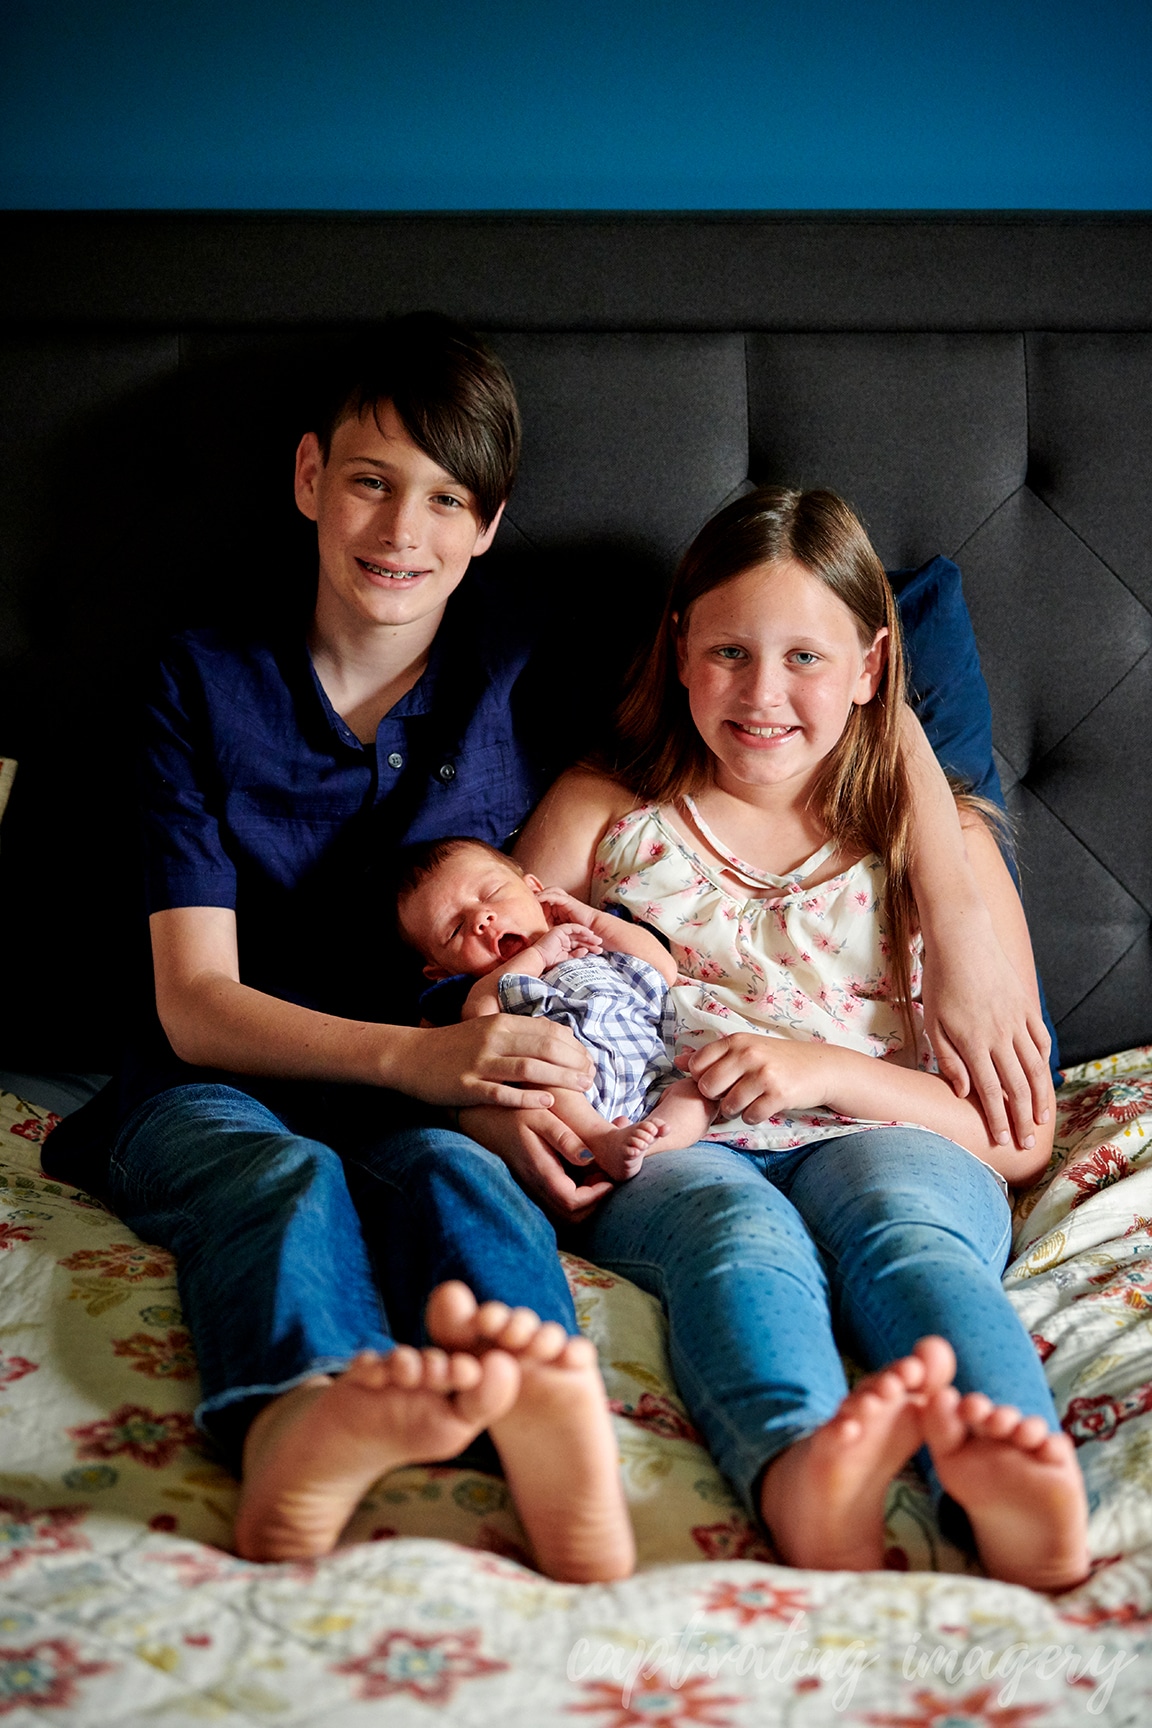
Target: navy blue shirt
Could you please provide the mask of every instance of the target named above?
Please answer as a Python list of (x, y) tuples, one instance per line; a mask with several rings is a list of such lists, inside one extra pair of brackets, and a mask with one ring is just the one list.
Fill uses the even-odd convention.
[[(533, 635), (472, 572), (449, 605), (423, 676), (380, 723), (374, 741), (364, 745), (331, 707), (299, 630), (249, 641), (201, 630), (177, 638), (165, 655), (147, 716), (142, 795), (146, 913), (193, 905), (235, 909), (241, 982), (278, 997), (339, 1016), (392, 1023), (417, 1023), (422, 963), (397, 937), (386, 875), (398, 847), (451, 834), (469, 834), (503, 846), (575, 750), (554, 715), (543, 718), (555, 668), (553, 657), (534, 653)], [(156, 1016), (150, 970), (140, 979), (139, 1012), (119, 1080), (117, 1118), (160, 1090), (185, 1082), (227, 1079), (278, 1107), (286, 1083), (228, 1076), (183, 1064), (173, 1053)], [(398, 1124), (413, 1114), (392, 1094), (389, 1098)], [(328, 1099), (350, 1097), (352, 1088), (327, 1087)]]

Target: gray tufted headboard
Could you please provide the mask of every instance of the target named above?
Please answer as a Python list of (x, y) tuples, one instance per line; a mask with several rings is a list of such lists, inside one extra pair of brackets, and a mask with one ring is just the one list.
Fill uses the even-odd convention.
[(1018, 826), (1024, 888), (1039, 961), (1067, 1062), (1152, 1039), (1152, 216), (329, 217), (114, 215), (3, 216), (9, 270), (0, 285), (3, 470), (0, 482), (0, 751), (22, 762), (0, 845), (0, 908), (6, 957), (0, 1051), (11, 1065), (92, 1068), (112, 1061), (125, 966), (122, 930), (132, 925), (131, 736), (141, 669), (158, 633), (202, 616), (267, 609), (305, 579), (309, 545), (288, 504), (287, 478), (310, 347), (320, 335), (414, 306), (433, 305), (489, 330), (515, 377), (525, 414), (526, 458), (498, 544), (504, 558), (598, 603), (622, 642), (650, 612), (674, 559), (706, 517), (751, 480), (832, 485), (858, 506), (888, 566), (912, 566), (940, 550), (960, 562), (992, 697), (999, 768)]

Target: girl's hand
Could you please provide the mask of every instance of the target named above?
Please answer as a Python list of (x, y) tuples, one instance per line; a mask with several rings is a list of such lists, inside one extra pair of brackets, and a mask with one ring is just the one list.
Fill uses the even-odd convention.
[(1038, 1123), (1047, 1121), (1051, 1086), (1048, 1062), (1051, 1040), (1041, 1016), (1035, 992), (1026, 987), (998, 941), (989, 920), (986, 930), (968, 928), (963, 965), (949, 965), (948, 956), (956, 947), (926, 950), (922, 991), (926, 1030), (936, 1055), (940, 1073), (960, 1099), (974, 1092), (994, 1143), (1024, 1145)]
[(570, 921), (587, 927), (596, 916), (594, 909), (578, 900), (561, 887), (547, 887), (539, 892), (538, 899), (553, 922)]
[(833, 1079), (836, 1052), (833, 1046), (765, 1034), (743, 1033), (722, 1038), (687, 1057), (679, 1057), (676, 1064), (693, 1079), (704, 1098), (718, 1102), (720, 1118), (740, 1117), (753, 1126), (780, 1112), (816, 1108), (827, 1103)]
[(500, 1105), (514, 1110), (549, 1109), (554, 1101), (549, 1086), (585, 1091), (595, 1078), (593, 1063), (569, 1029), (540, 1018), (497, 1013), (434, 1029), (393, 1028), (388, 1059), (380, 1083), (430, 1103), (449, 1106)]

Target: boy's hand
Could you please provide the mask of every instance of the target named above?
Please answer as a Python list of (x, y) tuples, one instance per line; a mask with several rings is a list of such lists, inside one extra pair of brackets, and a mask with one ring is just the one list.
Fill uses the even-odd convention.
[[(544, 969), (551, 968), (567, 958), (580, 958), (590, 954), (600, 954), (603, 945), (600, 938), (591, 930), (579, 923), (566, 923), (556, 926), (546, 934), (534, 941), (532, 945), (539, 955)], [(510, 964), (515, 971), (515, 956)]]
[(835, 1048), (823, 1044), (793, 1040), (769, 1034), (743, 1033), (722, 1038), (693, 1053), (676, 1058), (676, 1065), (695, 1081), (703, 1097), (718, 1103), (720, 1118), (741, 1117), (752, 1126), (780, 1112), (819, 1107), (827, 1103), (835, 1064)]
[(580, 1223), (616, 1185), (605, 1177), (593, 1177), (581, 1184), (572, 1179), (561, 1160), (585, 1166), (586, 1152), (578, 1136), (549, 1110), (540, 1109), (513, 1111), (495, 1108), (464, 1109), (460, 1114), (460, 1129), (503, 1160), (522, 1188), (551, 1216), (570, 1223)]

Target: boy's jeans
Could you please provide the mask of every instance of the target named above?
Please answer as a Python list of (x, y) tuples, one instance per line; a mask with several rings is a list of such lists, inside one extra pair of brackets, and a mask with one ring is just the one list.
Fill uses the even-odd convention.
[(557, 1257), (555, 1231), (497, 1158), (461, 1135), (439, 1127), (407, 1128), (345, 1149), (343, 1159), (319, 1139), (292, 1132), (265, 1104), (226, 1084), (175, 1087), (142, 1105), (121, 1130), (113, 1151), (105, 1199), (137, 1234), (175, 1254), (181, 1299), (197, 1352), (204, 1394), (196, 1418), (237, 1471), (247, 1426), (267, 1400), (317, 1373), (340, 1369), (361, 1349), (389, 1352), (396, 1341), (423, 1343), (422, 1308), (431, 1289), (447, 1278), (463, 1279), (478, 1298), (525, 1306), (577, 1333), (572, 1301)]
[(671, 1363), (675, 1380), (716, 1461), (755, 1513), (759, 1477), (770, 1459), (831, 1417), (848, 1389), (832, 1327), (863, 1366), (872, 1370), (909, 1353), (920, 1336), (939, 1333), (951, 1342), (959, 1362), (954, 1384), (1059, 1424), (1036, 1351), (999, 1284), (1010, 1241), (1010, 1212), (1002, 1187), (991, 1169), (952, 1142), (919, 1129), (885, 1128), (818, 1142), (787, 1152), (759, 1155), (711, 1144), (650, 1155), (637, 1176), (610, 1195), (581, 1234), (578, 1251), (660, 1297), (669, 1317)]

